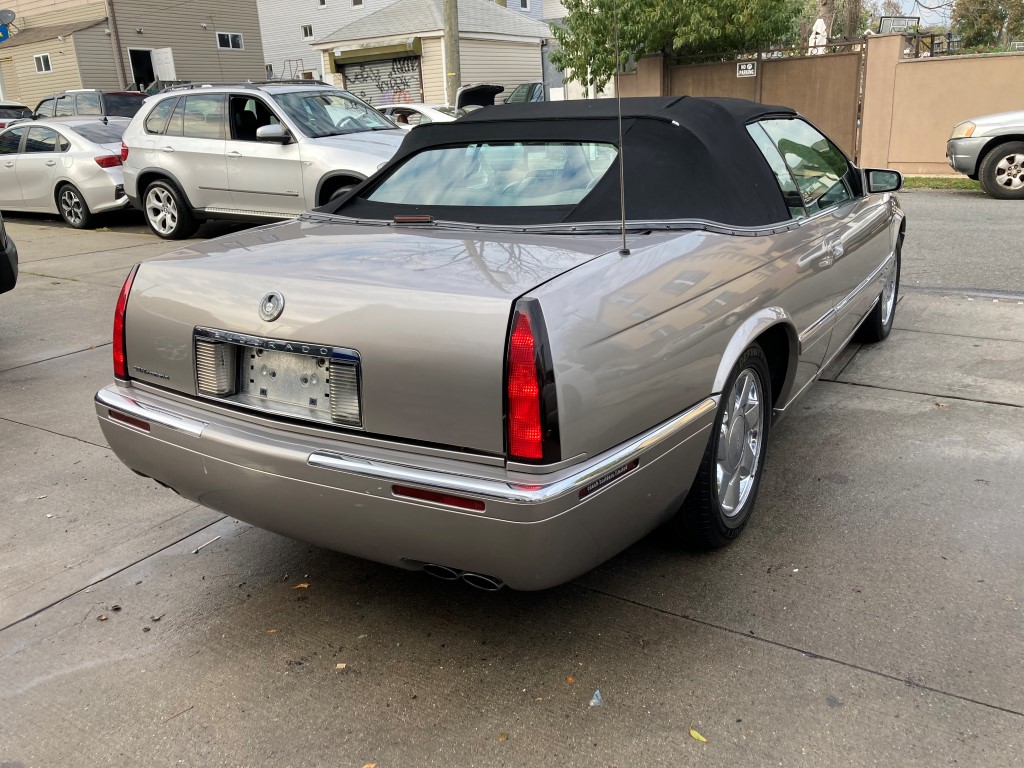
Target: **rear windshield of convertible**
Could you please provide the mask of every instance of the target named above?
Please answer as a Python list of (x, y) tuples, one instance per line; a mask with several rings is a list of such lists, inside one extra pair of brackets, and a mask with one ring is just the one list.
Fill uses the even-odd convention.
[(541, 206), (569, 206), (578, 204), (603, 178), (618, 155), (614, 145), (588, 142), (541, 141), (474, 143), (425, 150), (408, 158), (365, 196), (369, 202), (419, 206), (470, 207)]

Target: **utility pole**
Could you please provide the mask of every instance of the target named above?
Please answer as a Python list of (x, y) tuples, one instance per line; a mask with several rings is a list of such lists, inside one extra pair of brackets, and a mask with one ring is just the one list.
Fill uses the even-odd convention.
[(456, 95), (461, 85), (461, 71), (459, 30), (457, 0), (444, 0), (444, 50), (446, 93), (447, 104), (455, 106), (456, 102)]

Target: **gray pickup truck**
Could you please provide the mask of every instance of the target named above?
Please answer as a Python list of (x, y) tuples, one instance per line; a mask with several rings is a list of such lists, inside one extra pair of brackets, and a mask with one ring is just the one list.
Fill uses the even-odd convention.
[(985, 192), (992, 197), (1000, 199), (1024, 199), (1024, 110), (971, 118), (955, 126), (947, 143), (947, 159), (953, 168), (973, 179), (980, 181)]

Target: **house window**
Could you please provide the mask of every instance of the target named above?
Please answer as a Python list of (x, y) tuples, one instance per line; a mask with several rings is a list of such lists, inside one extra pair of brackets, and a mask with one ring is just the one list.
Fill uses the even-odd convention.
[(363, 4), (363, 0), (352, 0), (352, 3), (353, 7), (361, 7)]
[(274, 76), (273, 64), (265, 64), (266, 77), (268, 80), (272, 80)]
[(313, 39), (313, 26), (309, 24), (301, 25), (301, 35), (303, 40)]
[(219, 32), (216, 35), (218, 49), (225, 49), (244, 50), (242, 33), (235, 33)]
[(47, 52), (43, 54), (34, 55), (35, 71), (38, 73), (48, 73), (52, 71), (50, 56)]
[(521, 10), (526, 10), (527, 12), (530, 8), (530, 0), (519, 0), (520, 2), (520, 6)]
[(327, 3), (326, 0), (318, 0), (319, 2), (319, 6), (321, 7), (325, 7)]

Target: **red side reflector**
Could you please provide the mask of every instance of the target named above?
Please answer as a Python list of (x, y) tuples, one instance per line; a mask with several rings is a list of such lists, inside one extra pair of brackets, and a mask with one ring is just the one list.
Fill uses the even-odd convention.
[(112, 340), (114, 377), (121, 379), (128, 379), (125, 348), (125, 330), (124, 326), (126, 306), (138, 265), (134, 265), (125, 281), (118, 298), (115, 311)]
[(94, 158), (95, 161), (100, 167), (105, 168), (117, 167), (122, 165), (122, 159), (117, 155), (102, 155)]
[(510, 340), (508, 358), (508, 437), (509, 453), (511, 457), (538, 460), (543, 458), (543, 432), (541, 422), (540, 388), (538, 377), (534, 336), (529, 320), (525, 314), (518, 314)]
[(639, 464), (638, 460), (634, 459), (626, 464), (617, 468), (595, 480), (586, 486), (580, 491), (579, 496), (582, 499), (615, 482), (623, 476), (637, 468)]
[(411, 487), (397, 485), (392, 487), (393, 493), (397, 496), (402, 496), (475, 511), (485, 511), (485, 503), (479, 500), (451, 495), (446, 493)]
[(129, 149), (126, 144), (122, 141), (121, 145), (120, 156), (122, 163), (127, 160), (129, 153)]
[(111, 420), (120, 422), (127, 425), (149, 433), (151, 427), (149, 423), (120, 412), (108, 409), (108, 414)]

